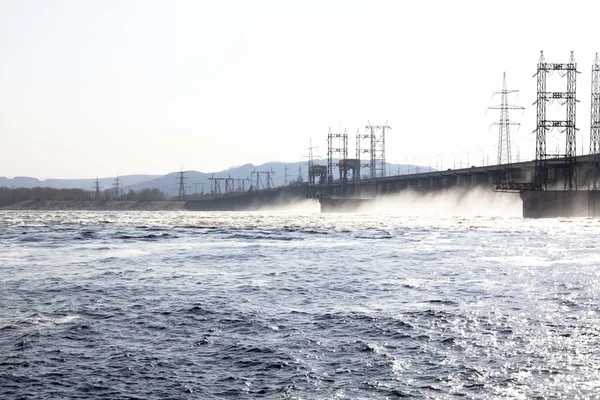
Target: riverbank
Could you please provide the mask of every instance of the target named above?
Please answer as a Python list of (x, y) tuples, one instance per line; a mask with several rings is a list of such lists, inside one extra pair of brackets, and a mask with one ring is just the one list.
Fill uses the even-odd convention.
[(83, 210), (112, 211), (133, 211), (137, 210), (144, 211), (171, 211), (184, 210), (185, 201), (50, 201), (28, 200), (1, 208), (0, 210), (50, 210), (54, 211)]

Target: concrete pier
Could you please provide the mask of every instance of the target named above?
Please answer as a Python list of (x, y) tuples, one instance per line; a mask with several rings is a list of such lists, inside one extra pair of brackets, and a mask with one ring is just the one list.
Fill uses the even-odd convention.
[(523, 218), (553, 218), (562, 217), (566, 218), (575, 217), (596, 217), (600, 216), (600, 191), (569, 191), (548, 190), (544, 191), (523, 191), (519, 194), (523, 202)]

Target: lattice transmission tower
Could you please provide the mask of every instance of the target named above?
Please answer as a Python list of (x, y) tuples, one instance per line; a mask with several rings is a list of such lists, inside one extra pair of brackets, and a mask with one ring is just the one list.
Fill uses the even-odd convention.
[[(565, 165), (565, 175), (564, 190), (577, 190), (576, 149), (576, 82), (577, 66), (572, 51), (568, 63), (546, 63), (542, 50), (540, 57), (536, 74), (537, 78), (537, 117), (536, 140), (535, 179), (534, 178), (535, 189), (547, 190), (548, 178), (548, 158), (553, 157), (558, 158), (563, 157)], [(546, 139), (547, 132), (555, 128), (565, 133), (565, 153), (551, 155), (547, 154)], [(567, 87), (565, 92), (548, 92), (546, 82), (548, 74), (556, 72), (567, 79)], [(562, 120), (548, 120), (546, 116), (547, 104), (556, 101), (566, 106), (566, 118)]]
[[(340, 167), (340, 160), (346, 160), (348, 157), (348, 136), (347, 131), (348, 130), (344, 129), (344, 133), (333, 133), (329, 127), (328, 136), (328, 166), (327, 173), (328, 175), (327, 180), (328, 184), (333, 182), (333, 175), (334, 167)], [(338, 162), (334, 162), (334, 158), (336, 155), (338, 159)], [(346, 164), (342, 162), (342, 167)]]
[(94, 183), (95, 183), (94, 188), (94, 200), (97, 201), (101, 200), (101, 188), (102, 190), (101, 184), (98, 178), (99, 177), (97, 177)]
[(226, 179), (225, 177), (225, 192), (228, 194), (234, 192), (235, 188), (235, 178), (231, 178), (230, 174)]
[(114, 194), (114, 198), (115, 200), (119, 200), (122, 194), (121, 181), (118, 174), (114, 180), (113, 186)]
[(313, 151), (317, 148), (312, 146), (312, 139), (313, 138), (309, 139), (309, 147), (307, 148), (308, 152), (308, 164), (309, 182), (308, 184), (310, 187), (311, 183), (310, 174), (314, 166), (314, 155)]
[(208, 179), (210, 183), (210, 194), (213, 195), (222, 195), (221, 191), (219, 178), (215, 178), (213, 173), (209, 179), (208, 177)]
[[(308, 156), (302, 156), (304, 157), (308, 157), (308, 168), (307, 175), (308, 179), (307, 184), (307, 197), (318, 197), (325, 194), (322, 190), (316, 187), (316, 185), (323, 184), (327, 183), (327, 166), (323, 165), (315, 164), (314, 159), (319, 156), (314, 154), (314, 150), (318, 148), (312, 146), (312, 139), (310, 139), (309, 149), (307, 148), (308, 152)], [(301, 173), (301, 170), (298, 171)]]
[(178, 176), (176, 177), (179, 183), (178, 200), (180, 201), (184, 201), (186, 200), (185, 181), (187, 178), (183, 175), (185, 174), (183, 170), (182, 169), (179, 173), (178, 171)]
[(600, 105), (600, 59), (598, 53), (596, 53), (592, 68), (591, 101), (591, 112), (590, 135), (590, 152), (591, 160), (590, 177), (588, 187), (589, 190), (596, 190), (600, 189)]
[[(361, 164), (361, 167), (367, 167), (369, 171), (369, 178), (386, 177), (385, 139), (386, 131), (392, 128), (385, 123), (385, 125), (372, 125), (369, 123), (365, 128), (367, 133), (361, 134), (358, 130), (356, 136), (356, 159), (361, 160), (361, 154), (365, 153), (369, 153), (370, 159), (368, 164)], [(367, 149), (362, 148), (361, 144), (364, 139), (368, 139), (369, 145)]]
[[(360, 167), (359, 170), (358, 179), (361, 179), (363, 177), (361, 171), (363, 167), (368, 167), (370, 172), (372, 163), (371, 161), (373, 158), (371, 155), (370, 158), (369, 163), (365, 164), (361, 162), (362, 156), (361, 158), (362, 154), (367, 153), (371, 154), (371, 133), (363, 133), (361, 134), (359, 129), (357, 129), (356, 138), (356, 159), (359, 160)], [(369, 139), (369, 147), (366, 149), (362, 148), (361, 144), (365, 139)]]
[(271, 171), (258, 171), (254, 170), (251, 172), (252, 180), (256, 182), (256, 186), (255, 190), (268, 190), (274, 187), (274, 184), (272, 176), (276, 174), (271, 168)]
[(391, 129), (391, 127), (387, 125), (387, 120), (385, 125), (371, 125), (370, 123), (365, 127), (370, 133), (370, 137), (371, 141), (370, 146), (371, 159), (370, 172), (372, 178), (379, 177), (386, 177), (385, 144), (385, 135), (387, 130)]
[(512, 163), (511, 152), (510, 125), (515, 125), (519, 126), (521, 124), (517, 122), (511, 122), (509, 116), (509, 110), (524, 110), (524, 107), (508, 104), (508, 95), (512, 93), (518, 93), (518, 90), (508, 90), (506, 83), (506, 73), (503, 71), (503, 81), (502, 90), (493, 94), (501, 95), (501, 104), (488, 107), (488, 109), (495, 109), (500, 110), (500, 120), (492, 124), (499, 126), (498, 149), (498, 156), (497, 161), (498, 165), (503, 166), (503, 175), (502, 179), (507, 182), (512, 182), (512, 178), (510, 170), (507, 166)]

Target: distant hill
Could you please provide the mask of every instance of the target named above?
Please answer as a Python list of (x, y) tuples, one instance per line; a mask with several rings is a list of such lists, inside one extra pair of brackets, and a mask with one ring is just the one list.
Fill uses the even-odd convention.
[[(210, 192), (211, 181), (210, 177), (219, 178), (251, 179), (253, 183), (246, 181), (244, 187), (249, 188), (251, 184), (256, 185), (256, 176), (252, 171), (262, 172), (269, 171), (273, 171), (272, 180), (272, 186), (280, 186), (284, 184), (286, 171), (285, 170), (287, 164), (288, 169), (288, 182), (297, 179), (299, 172), (299, 165), (302, 169), (302, 173), (306, 180), (306, 162), (284, 164), (285, 163), (271, 162), (260, 165), (246, 164), (240, 166), (232, 167), (226, 170), (212, 173), (207, 173), (196, 171), (184, 171), (187, 193), (202, 193), (202, 183), (204, 183), (204, 193)], [(156, 188), (167, 194), (172, 195), (179, 190), (179, 172), (173, 172), (166, 175), (132, 185), (129, 188), (136, 190), (147, 188)], [(259, 182), (261, 187), (266, 186), (266, 176), (263, 174), (260, 175), (261, 182)], [(221, 183), (221, 188), (225, 190), (224, 183)]]
[[(303, 181), (307, 181), (307, 161), (293, 163), (271, 162), (258, 165), (248, 164), (232, 167), (226, 170), (212, 173), (207, 173), (196, 171), (184, 171), (186, 192), (190, 194), (202, 192), (202, 182), (204, 186), (204, 192), (209, 194), (211, 185), (210, 177), (220, 178), (251, 179), (245, 182), (245, 188), (256, 185), (257, 176), (253, 171), (261, 172), (272, 171), (272, 186), (282, 186), (286, 180), (286, 168), (287, 170), (287, 182), (294, 181), (301, 174)], [(170, 196), (178, 193), (179, 183), (179, 172), (173, 172), (166, 175), (127, 175), (119, 176), (120, 184), (124, 190), (158, 189)], [(95, 179), (51, 179), (41, 180), (29, 177), (15, 177), (11, 179), (0, 177), (0, 187), (22, 187), (26, 188), (39, 187), (62, 188), (69, 189), (78, 188), (92, 191), (95, 184)], [(406, 174), (416, 172), (416, 166), (407, 164), (391, 164), (387, 163), (388, 175)], [(115, 181), (115, 177), (99, 178), (102, 189), (111, 189)], [(260, 174), (259, 188), (267, 187), (266, 174)], [(314, 164), (327, 165), (327, 159), (314, 160)], [(221, 182), (221, 190), (225, 190), (225, 183)], [(420, 171), (426, 171), (427, 167), (420, 166)], [(338, 178), (337, 173), (334, 173), (334, 179)]]
[[(36, 178), (26, 177), (15, 177), (11, 179), (4, 177), (0, 177), (0, 187), (11, 187), (16, 188), (21, 187), (25, 188), (42, 187), (46, 187), (60, 189), (77, 189), (92, 190), (95, 186), (95, 179), (52, 179), (40, 180)], [(153, 179), (161, 175), (125, 175), (119, 177), (120, 185), (124, 186), (128, 186)], [(99, 178), (102, 189), (107, 189), (112, 187), (115, 179), (115, 177)]]

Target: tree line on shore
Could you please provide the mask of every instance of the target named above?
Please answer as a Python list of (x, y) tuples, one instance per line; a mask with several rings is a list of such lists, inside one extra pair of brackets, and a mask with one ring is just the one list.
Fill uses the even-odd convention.
[(142, 201), (146, 202), (151, 201), (163, 201), (168, 200), (166, 195), (158, 189), (143, 189), (138, 191), (130, 190), (117, 193), (115, 190), (107, 189), (98, 193), (81, 189), (59, 189), (43, 187), (27, 188), (16, 188), (0, 187), (0, 207), (8, 206), (22, 202), (31, 200), (36, 201)]

